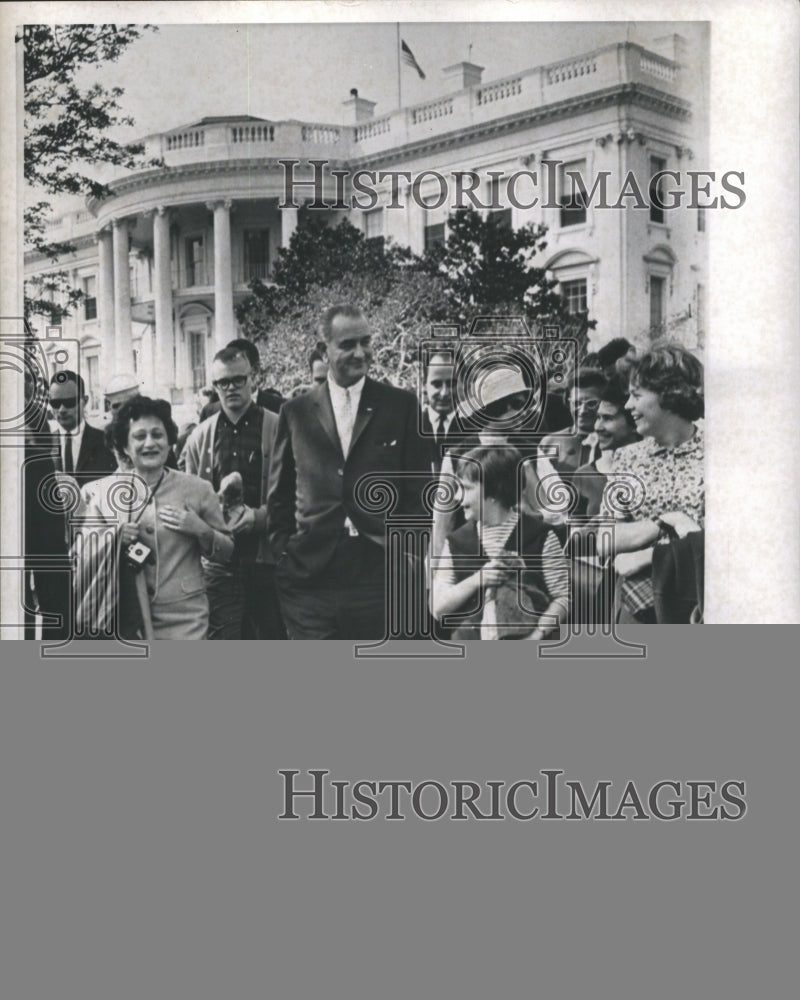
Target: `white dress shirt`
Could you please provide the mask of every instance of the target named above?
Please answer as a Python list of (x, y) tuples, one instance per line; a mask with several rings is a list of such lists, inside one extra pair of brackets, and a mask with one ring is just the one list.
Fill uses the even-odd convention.
[(58, 425), (59, 440), (59, 451), (62, 470), (65, 470), (65, 454), (66, 440), (67, 436), (71, 436), (73, 471), (76, 471), (85, 425), (85, 421), (81, 420), (76, 428), (71, 432), (66, 431), (61, 425)]
[(337, 430), (345, 458), (349, 451), (356, 417), (365, 381), (363, 376), (359, 381), (346, 388), (339, 385), (331, 378), (329, 373), (328, 380), (331, 402)]
[[(436, 440), (437, 444), (441, 444), (440, 436), (438, 431), (439, 421), (442, 415), (431, 407), (427, 406), (427, 411)], [(449, 431), (451, 425), (455, 416), (454, 410), (445, 416), (445, 420), (441, 437), (445, 437)]]
[[(339, 385), (331, 377), (329, 372), (328, 379), (328, 384), (334, 417), (343, 453), (346, 458), (350, 448), (355, 421), (366, 377), (361, 378), (358, 382), (346, 388)], [(349, 517), (346, 517), (344, 525), (350, 536), (355, 538), (360, 533)]]

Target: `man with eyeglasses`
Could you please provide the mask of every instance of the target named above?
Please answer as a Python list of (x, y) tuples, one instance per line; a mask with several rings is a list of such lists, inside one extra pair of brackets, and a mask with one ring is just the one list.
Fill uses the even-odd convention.
[(568, 390), (567, 397), (573, 421), (571, 426), (561, 431), (545, 436), (541, 441), (537, 469), (540, 479), (555, 472), (568, 478), (578, 467), (591, 463), (599, 454), (599, 445), (594, 431), (595, 421), (603, 390), (606, 384), (605, 376), (598, 369), (582, 368), (577, 372)]
[(37, 635), (36, 612), (43, 617), (41, 623), (41, 638), (59, 640), (68, 638), (70, 621), (70, 577), (63, 566), (57, 571), (53, 567), (65, 561), (67, 554), (67, 524), (65, 511), (42, 503), (42, 493), (51, 494), (48, 484), (56, 473), (56, 456), (52, 449), (53, 437), (47, 419), (47, 389), (38, 378), (35, 354), (31, 351), (30, 362), (24, 369), (25, 409), (25, 461), (23, 473), (24, 501), (24, 550), (26, 561), (24, 618), (26, 639), (35, 639)]
[[(247, 357), (250, 363), (254, 386), (260, 366), (260, 355), (256, 344), (246, 338), (238, 338), (228, 342), (224, 347), (237, 349)], [(257, 388), (254, 398), (257, 405), (274, 413), (278, 414), (284, 398), (277, 390), (270, 388)], [(217, 393), (214, 392), (213, 397), (206, 402), (200, 413), (201, 422), (219, 411), (221, 405)]]
[(82, 486), (116, 471), (117, 463), (113, 454), (106, 445), (103, 431), (88, 424), (84, 418), (84, 409), (88, 399), (82, 377), (73, 371), (63, 369), (51, 377), (49, 388), (49, 405), (53, 411), (58, 428), (58, 443), (53, 455), (57, 470), (74, 477)]
[(212, 384), (219, 395), (220, 409), (192, 431), (181, 453), (180, 469), (211, 482), (217, 492), (232, 472), (241, 476), (241, 494), (236, 496), (228, 512), (228, 526), (236, 537), (232, 563), (223, 566), (205, 561), (204, 568), (210, 607), (209, 639), (285, 639), (274, 579), (274, 561), (266, 539), (266, 499), (270, 461), (278, 419), (275, 414), (257, 405), (253, 399), (253, 370), (247, 354), (241, 349), (229, 345), (215, 355), (211, 369)]

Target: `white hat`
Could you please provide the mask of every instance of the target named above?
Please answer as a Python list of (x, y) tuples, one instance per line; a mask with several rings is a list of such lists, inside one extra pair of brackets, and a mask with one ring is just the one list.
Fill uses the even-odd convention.
[(521, 372), (518, 368), (505, 365), (497, 365), (487, 368), (476, 377), (469, 388), (463, 407), (467, 415), (471, 415), (500, 400), (518, 393), (525, 393), (529, 394), (533, 391), (525, 382)]
[(105, 388), (104, 395), (109, 396), (122, 392), (140, 388), (140, 383), (136, 376), (128, 373), (115, 375), (110, 379)]

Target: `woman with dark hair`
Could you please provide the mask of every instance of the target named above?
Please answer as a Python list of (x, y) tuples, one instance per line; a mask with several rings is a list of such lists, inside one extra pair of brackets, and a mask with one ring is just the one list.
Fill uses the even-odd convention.
[(626, 405), (643, 440), (615, 451), (609, 478), (632, 487), (631, 515), (616, 525), (615, 566), (620, 581), (617, 590), (620, 622), (656, 622), (652, 574), (654, 547), (660, 539), (685, 537), (703, 530), (705, 511), (703, 431), (694, 423), (704, 416), (703, 371), (702, 363), (681, 345), (668, 344), (653, 349), (633, 361), (628, 398)]
[(520, 512), (518, 504), (518, 482), (523, 475), (523, 454), (513, 447), (480, 446), (457, 460), (457, 473), (463, 493), (462, 505), (467, 522), (448, 536), (433, 575), (432, 612), (436, 618), (457, 613), (470, 616), (455, 631), (453, 638), (520, 638), (541, 639), (565, 619), (569, 609), (568, 566), (557, 537), (538, 514)]
[[(138, 396), (122, 405), (114, 421), (112, 433), (115, 449), (130, 461), (132, 470), (97, 481), (84, 492), (86, 518), (115, 526), (123, 581), (126, 573), (132, 574), (143, 620), (131, 630), (142, 638), (205, 639), (208, 622), (208, 604), (200, 558), (202, 554), (219, 562), (226, 562), (233, 554), (233, 540), (225, 526), (219, 501), (210, 484), (198, 478), (166, 467), (170, 449), (178, 437), (167, 401)], [(102, 530), (96, 523), (84, 530)]]

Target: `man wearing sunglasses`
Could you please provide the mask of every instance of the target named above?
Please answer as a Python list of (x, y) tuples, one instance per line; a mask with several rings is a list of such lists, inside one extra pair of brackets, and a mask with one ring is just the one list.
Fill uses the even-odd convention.
[(106, 445), (103, 431), (88, 424), (84, 418), (84, 408), (88, 401), (82, 377), (73, 371), (63, 370), (55, 374), (51, 379), (49, 387), (49, 405), (53, 411), (58, 428), (58, 444), (53, 455), (57, 470), (72, 476), (82, 485), (111, 474), (117, 469), (117, 463), (113, 454)]
[(218, 492), (224, 480), (232, 473), (240, 473), (242, 486), (241, 495), (229, 510), (228, 526), (236, 538), (232, 562), (224, 566), (203, 562), (210, 610), (208, 639), (284, 639), (285, 635), (274, 580), (274, 561), (266, 539), (266, 499), (270, 462), (278, 417), (254, 402), (253, 370), (249, 357), (240, 347), (229, 345), (215, 355), (211, 369), (211, 382), (219, 397), (220, 409), (192, 431), (181, 453), (179, 468), (210, 482)]

